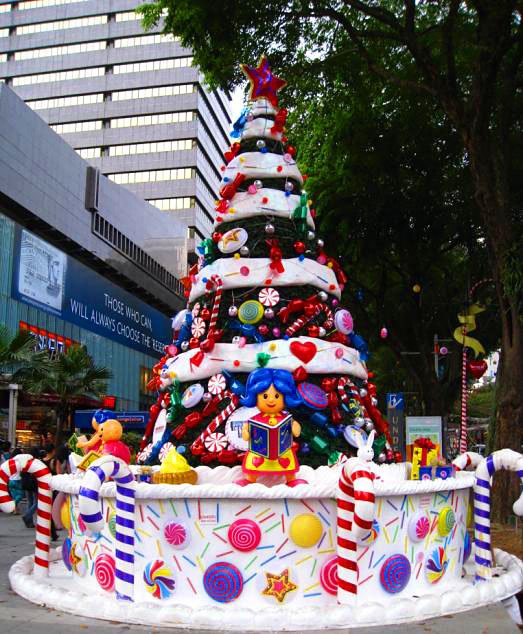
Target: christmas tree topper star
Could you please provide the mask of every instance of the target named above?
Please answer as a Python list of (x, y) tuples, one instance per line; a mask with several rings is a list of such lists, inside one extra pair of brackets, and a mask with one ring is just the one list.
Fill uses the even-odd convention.
[(240, 65), (243, 72), (249, 80), (251, 85), (250, 95), (250, 99), (253, 100), (264, 98), (268, 99), (275, 108), (278, 104), (278, 99), (277, 92), (282, 88), (287, 85), (287, 82), (275, 76), (270, 69), (268, 60), (266, 56), (262, 54), (258, 67), (255, 67), (244, 64)]

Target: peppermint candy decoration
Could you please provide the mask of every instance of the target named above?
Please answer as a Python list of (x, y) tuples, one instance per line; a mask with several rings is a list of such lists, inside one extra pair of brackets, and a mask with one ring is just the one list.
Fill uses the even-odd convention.
[(221, 394), (225, 391), (226, 387), (226, 380), (223, 374), (219, 373), (210, 377), (208, 381), (208, 390), (211, 394), (216, 396)]
[(192, 335), (197, 338), (199, 338), (205, 334), (206, 326), (205, 321), (200, 317), (198, 317), (193, 320), (191, 328)]
[(226, 449), (228, 445), (228, 440), (225, 434), (218, 432), (213, 432), (208, 435), (204, 440), (204, 444), (206, 448), (209, 452), (216, 453)]
[(116, 566), (114, 558), (110, 555), (106, 553), (102, 553), (96, 558), (94, 566), (94, 571), (96, 579), (101, 588), (107, 592), (111, 592), (114, 590), (115, 582), (115, 572)]
[(230, 544), (236, 549), (243, 552), (248, 552), (254, 550), (259, 544), (261, 540), (261, 530), (258, 524), (252, 520), (248, 519), (238, 519), (231, 524), (228, 531), (228, 539)]
[(166, 442), (161, 448), (159, 454), (160, 463), (161, 462), (163, 462), (170, 450), (174, 448), (174, 444), (170, 442)]
[(163, 529), (165, 539), (174, 549), (185, 549), (190, 541), (190, 534), (187, 525), (181, 520), (167, 522)]
[(327, 559), (322, 566), (320, 572), (320, 582), (323, 589), (330, 595), (337, 595), (338, 587), (338, 555), (333, 555)]
[(149, 443), (142, 451), (138, 453), (137, 457), (137, 461), (142, 463), (146, 461), (150, 456), (152, 451), (152, 443)]
[(264, 288), (260, 290), (258, 298), (261, 304), (266, 307), (273, 307), (280, 301), (280, 297), (279, 293), (276, 289), (272, 288)]

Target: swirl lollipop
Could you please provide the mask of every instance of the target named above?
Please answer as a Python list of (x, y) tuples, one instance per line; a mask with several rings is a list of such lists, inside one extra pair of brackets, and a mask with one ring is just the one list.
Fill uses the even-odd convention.
[(164, 527), (163, 531), (165, 539), (174, 549), (182, 549), (186, 548), (190, 541), (190, 534), (186, 524), (181, 520), (177, 520), (175, 521), (169, 521)]
[(361, 538), (358, 542), (359, 543), (367, 546), (375, 542), (379, 535), (380, 531), (380, 526), (377, 520), (373, 518), (372, 526), (368, 534)]
[(386, 592), (393, 594), (399, 593), (406, 587), (409, 582), (411, 574), (411, 566), (409, 561), (403, 554), (397, 554), (386, 559), (381, 568), (380, 575), (380, 581), (382, 586)]
[(204, 440), (204, 444), (206, 448), (209, 452), (216, 453), (223, 450), (227, 448), (228, 444), (228, 440), (225, 434), (218, 432), (213, 432), (208, 435)]
[(170, 450), (174, 448), (174, 446), (171, 442), (168, 442), (164, 443), (160, 450), (159, 455), (160, 462), (163, 462)]
[(205, 333), (206, 328), (206, 324), (204, 320), (200, 317), (196, 317), (193, 321), (191, 327), (191, 332), (194, 338), (198, 338), (202, 337)]
[(154, 597), (162, 600), (170, 597), (175, 592), (175, 580), (171, 569), (167, 566), (163, 560), (154, 560), (145, 566), (143, 577), (146, 588)]
[(220, 395), (225, 391), (226, 387), (226, 380), (223, 374), (219, 373), (210, 377), (208, 381), (208, 390), (210, 394), (215, 395)]
[(111, 593), (114, 589), (115, 581), (115, 561), (113, 557), (103, 552), (102, 554), (98, 555), (95, 561), (94, 568), (94, 573), (97, 581), (102, 589)]
[(323, 588), (328, 594), (337, 595), (338, 587), (338, 559), (337, 555), (333, 555), (327, 559), (322, 566), (320, 572), (320, 582)]
[(261, 540), (261, 531), (259, 525), (251, 519), (238, 519), (231, 524), (228, 530), (228, 539), (232, 547), (243, 552), (253, 551), (259, 544)]
[(141, 463), (143, 463), (150, 457), (152, 450), (152, 443), (149, 443), (142, 451), (138, 453), (137, 457), (137, 461)]
[(449, 534), (452, 530), (455, 524), (455, 515), (453, 510), (449, 505), (440, 511), (438, 519), (438, 532), (441, 536), (445, 536)]
[(204, 588), (207, 594), (214, 600), (221, 603), (228, 603), (234, 600), (241, 594), (243, 587), (243, 578), (237, 567), (227, 562), (216, 562), (207, 569), (204, 575)]
[(409, 520), (407, 531), (409, 537), (412, 542), (421, 542), (426, 536), (430, 529), (430, 524), (429, 520), (424, 512), (420, 510), (414, 513)]
[(432, 584), (439, 582), (445, 573), (449, 562), (448, 561), (444, 548), (440, 546), (433, 550), (430, 556), (426, 560), (425, 569), (427, 580)]
[(258, 298), (261, 304), (266, 307), (273, 307), (280, 301), (280, 297), (279, 293), (276, 289), (272, 288), (264, 288), (260, 290)]

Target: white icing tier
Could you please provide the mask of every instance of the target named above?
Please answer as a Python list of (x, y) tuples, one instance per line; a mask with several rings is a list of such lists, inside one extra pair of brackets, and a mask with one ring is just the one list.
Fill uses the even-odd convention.
[[(300, 202), (300, 196), (294, 194), (286, 196), (284, 191), (269, 188), (261, 188), (254, 194), (250, 194), (246, 192), (239, 192), (231, 199), (229, 210), (224, 214), (218, 214), (226, 222), (230, 222), (255, 216), (271, 216), (280, 217), (288, 219), (292, 218), (293, 213)], [(308, 206), (307, 211), (307, 222), (308, 226), (314, 229), (314, 222)], [(214, 227), (217, 228), (221, 223), (215, 220)], [(261, 202), (266, 198), (268, 202)]]
[[(214, 274), (221, 278), (224, 290), (249, 287), (310, 285), (340, 298), (341, 292), (334, 271), (329, 267), (306, 257), (301, 262), (299, 258), (282, 259), (282, 262), (285, 270), (281, 273), (276, 273), (270, 269), (271, 260), (267, 258), (221, 258), (204, 267), (198, 272), (191, 288), (189, 299), (190, 303), (206, 293), (206, 284), (203, 280), (210, 280)], [(271, 279), (270, 283), (265, 282)]]
[(278, 109), (271, 104), (268, 100), (264, 98), (260, 98), (253, 102), (250, 112), (255, 117), (266, 115), (273, 116), (277, 115)]
[[(240, 172), (250, 179), (277, 178), (291, 178), (303, 185), (303, 179), (294, 159), (290, 162), (286, 162), (282, 155), (257, 151), (258, 152), (246, 152), (232, 159), (226, 167), (223, 175), (231, 181), (235, 179), (236, 174)], [(226, 184), (222, 177), (220, 187)]]
[(242, 135), (242, 139), (246, 139), (258, 137), (263, 137), (272, 139), (278, 141), (282, 139), (282, 132), (271, 132), (275, 121), (261, 117), (246, 122)]
[[(184, 382), (207, 378), (223, 370), (234, 372), (251, 372), (259, 366), (256, 356), (260, 353), (268, 353), (271, 357), (266, 367), (287, 370), (292, 372), (302, 365), (311, 374), (322, 374), (327, 373), (347, 375), (362, 379), (368, 378), (366, 368), (359, 359), (359, 353), (354, 349), (335, 342), (325, 341), (320, 339), (302, 336), (288, 339), (278, 339), (261, 343), (247, 344), (241, 348), (236, 343), (216, 343), (212, 352), (205, 353), (198, 366), (190, 361), (200, 350), (190, 349), (167, 361), (161, 372), (162, 388), (168, 385), (175, 379)], [(295, 353), (314, 351), (313, 346), (316, 350), (314, 358), (306, 362), (307, 357), (298, 358)], [(302, 344), (299, 351), (295, 345), (291, 351), (292, 344)]]

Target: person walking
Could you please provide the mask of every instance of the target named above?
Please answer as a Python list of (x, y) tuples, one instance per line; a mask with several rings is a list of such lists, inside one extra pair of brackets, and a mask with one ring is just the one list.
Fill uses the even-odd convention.
[[(37, 505), (38, 501), (37, 492), (38, 487), (36, 478), (31, 474), (25, 471), (21, 476), (22, 489), (25, 491), (27, 499), (27, 506), (26, 510), (22, 516), (22, 520), (27, 528), (34, 528), (34, 514), (37, 509)], [(29, 452), (36, 458), (36, 451)]]
[[(19, 473), (14, 473), (9, 479), (8, 485), (9, 493), (11, 497), (15, 504), (15, 514), (20, 514), (20, 504), (24, 497), (24, 491), (22, 487), (21, 476)], [(11, 453), (10, 458), (13, 458), (18, 455), (22, 453), (21, 449), (15, 448)]]
[[(56, 450), (54, 444), (48, 443), (40, 453), (42, 462), (48, 467), (52, 475), (56, 475), (57, 469)], [(55, 524), (53, 520), (51, 520), (51, 540), (55, 542), (58, 538), (57, 530)], [(53, 501), (57, 494), (57, 491), (53, 491)]]

